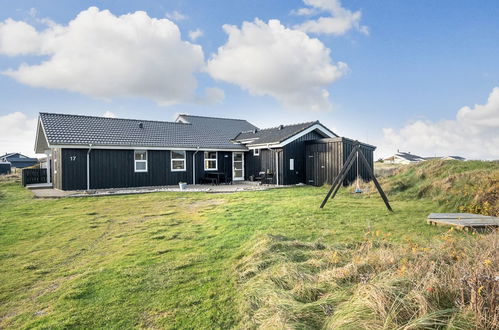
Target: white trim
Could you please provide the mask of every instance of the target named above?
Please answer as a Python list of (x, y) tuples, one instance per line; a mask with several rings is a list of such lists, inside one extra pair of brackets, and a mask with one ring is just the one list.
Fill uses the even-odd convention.
[(258, 137), (256, 138), (254, 138), (242, 140), (235, 140), (238, 142), (242, 144), (245, 144), (253, 142), (256, 140), (257, 140), (261, 139)]
[(40, 123), (41, 120), (39, 116), (38, 120), (36, 132), (35, 139), (35, 143), (34, 150), (35, 154), (37, 153), (37, 149), (38, 139)]
[(45, 153), (47, 157), (47, 168), (46, 166), (47, 172), (47, 183), (50, 184), (51, 182), (51, 164), (52, 152), (49, 148), (49, 150), (46, 150)]
[[(214, 152), (212, 151), (204, 151), (203, 156), (204, 171), (217, 171), (218, 169), (218, 151), (215, 151), (216, 157), (217, 158), (206, 158), (206, 152)], [(215, 168), (207, 168), (206, 165), (206, 161), (212, 161), (215, 160)]]
[[(93, 145), (91, 149), (107, 149), (111, 150), (115, 149), (124, 150), (122, 149), (129, 150), (174, 150), (197, 151), (195, 150), (204, 151), (226, 151), (230, 152), (233, 151), (244, 152), (249, 149), (238, 149), (204, 148), (199, 148), (169, 147), (158, 147), (136, 146), (107, 146), (109, 145), (103, 146), (97, 146)], [(51, 145), (49, 143), (49, 148), (63, 148), (84, 149), (88, 149), (88, 145), (55, 145), (57, 144)]]
[[(244, 152), (232, 152), (232, 173), (233, 181), (240, 181), (244, 180), (245, 175), (244, 166)], [(242, 155), (242, 161), (241, 159), (242, 167), (242, 177), (236, 178), (235, 175), (235, 169), (234, 164), (235, 162), (234, 157), (236, 153), (241, 153)]]
[(47, 137), (43, 123), (40, 117), (38, 117), (38, 121), (36, 134), (35, 141), (35, 146), (34, 150), (35, 154), (39, 154), (39, 152), (37, 152), (38, 148), (38, 139), (39, 129), (40, 125), (42, 127), (42, 131), (44, 135), (45, 140), (47, 145), (47, 148), (51, 149), (52, 148), (47, 138)]
[[(186, 170), (186, 162), (187, 154), (185, 150), (170, 150), (170, 171), (173, 172), (185, 172)], [(182, 159), (173, 159), (172, 155), (172, 151), (183, 151), (184, 155), (184, 158)], [(174, 169), (173, 166), (173, 161), (183, 161), (183, 165), (184, 163), (183, 169)]]
[(248, 146), (248, 149), (252, 150), (257, 148), (261, 148), (262, 146), (274, 148), (279, 148), (283, 147), (288, 144), (309, 133), (315, 130), (319, 130), (320, 131), (324, 134), (328, 136), (326, 137), (333, 138), (338, 137), (338, 136), (331, 132), (331, 131), (321, 124), (314, 124), (314, 125), (291, 137), (279, 143), (269, 144), (262, 144), (258, 145)]
[(260, 150), (262, 149), (258, 148), (252, 149), (253, 151), (253, 156), (260, 156)]
[[(134, 172), (137, 173), (141, 173), (148, 172), (148, 151), (143, 149), (135, 149), (134, 152)], [(145, 160), (137, 160), (136, 161), (135, 156), (137, 152), (145, 152), (146, 157)], [(138, 162), (145, 163), (145, 169), (143, 170), (137, 170), (136, 163)]]

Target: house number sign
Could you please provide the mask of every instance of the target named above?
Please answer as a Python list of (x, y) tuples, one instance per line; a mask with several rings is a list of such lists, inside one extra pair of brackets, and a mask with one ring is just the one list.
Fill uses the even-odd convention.
[(70, 161), (76, 161), (77, 156), (73, 155), (75, 156), (70, 156)]

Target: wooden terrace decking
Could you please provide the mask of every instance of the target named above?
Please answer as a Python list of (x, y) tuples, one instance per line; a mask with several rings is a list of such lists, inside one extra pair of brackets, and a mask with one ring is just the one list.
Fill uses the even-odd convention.
[(499, 218), (495, 217), (482, 215), (466, 213), (431, 213), (427, 219), (427, 223), (431, 225), (447, 226), (451, 226), (466, 230), (473, 229), (484, 229), (498, 227), (499, 225)]

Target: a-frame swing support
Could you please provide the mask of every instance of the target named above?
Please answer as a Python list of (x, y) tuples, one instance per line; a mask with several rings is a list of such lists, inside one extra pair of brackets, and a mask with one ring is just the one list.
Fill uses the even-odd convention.
[(323, 208), (329, 199), (333, 199), (336, 195), (350, 169), (354, 165), (355, 159), (359, 159), (365, 167), (368, 173), (372, 179), (376, 187), (386, 206), (389, 211), (393, 212), (387, 197), (378, 182), (375, 176), (373, 171), (365, 157), (361, 151), (360, 145), (358, 142), (348, 157), (339, 173), (334, 180), (331, 187), (323, 201), (320, 206), (320, 208)]

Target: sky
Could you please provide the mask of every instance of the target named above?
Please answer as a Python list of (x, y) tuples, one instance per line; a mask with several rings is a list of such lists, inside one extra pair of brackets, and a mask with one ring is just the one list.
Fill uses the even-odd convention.
[(376, 145), (375, 158), (387, 157), (399, 150), (425, 156), (459, 155), (472, 159), (499, 159), (499, 1), (429, 0), (342, 0), (263, 0), (81, 1), (0, 1), (0, 154), (14, 151), (32, 155), (38, 112), (50, 112), (173, 121), (179, 113), (245, 119), (261, 128), (319, 120), (339, 135)]

